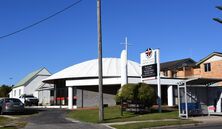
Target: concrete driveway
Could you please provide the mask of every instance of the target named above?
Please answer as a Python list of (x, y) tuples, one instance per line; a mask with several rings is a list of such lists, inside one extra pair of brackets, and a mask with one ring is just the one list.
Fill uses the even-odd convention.
[(25, 129), (110, 129), (107, 127), (102, 125), (94, 124), (85, 123), (77, 122), (72, 122), (66, 119), (65, 117), (66, 113), (65, 109), (44, 109), (40, 111), (39, 114), (28, 117), (26, 121), (28, 122), (27, 127), (26, 125)]

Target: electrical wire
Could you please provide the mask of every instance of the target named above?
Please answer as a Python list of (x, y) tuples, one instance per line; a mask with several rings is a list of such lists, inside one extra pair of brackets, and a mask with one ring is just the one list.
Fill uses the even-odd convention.
[(75, 2), (61, 10), (47, 17), (36, 22), (32, 24), (27, 26), (15, 31), (5, 35), (1, 36), (0, 35), (0, 39), (2, 39), (18, 33), (26, 30), (39, 24), (49, 19), (50, 19), (63, 12), (80, 3), (82, 0), (77, 0), (79, 1)]

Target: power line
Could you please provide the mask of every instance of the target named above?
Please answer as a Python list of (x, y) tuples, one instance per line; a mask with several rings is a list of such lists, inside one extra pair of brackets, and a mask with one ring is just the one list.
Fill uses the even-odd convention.
[(77, 0), (79, 1), (75, 2), (61, 10), (47, 17), (36, 22), (32, 24), (27, 26), (15, 31), (5, 35), (1, 36), (0, 35), (0, 39), (5, 38), (18, 33), (26, 30), (39, 24), (49, 19), (50, 19), (63, 12), (80, 3), (82, 0)]

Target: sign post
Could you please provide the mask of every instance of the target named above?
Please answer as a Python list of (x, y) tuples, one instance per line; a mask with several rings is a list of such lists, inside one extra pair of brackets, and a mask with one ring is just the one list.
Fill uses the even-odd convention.
[(161, 107), (161, 90), (160, 73), (160, 56), (159, 56), (160, 54), (159, 49), (155, 49), (153, 50), (150, 48), (146, 50), (146, 52), (141, 53), (140, 57), (141, 61), (141, 74), (142, 72), (141, 78), (141, 82), (145, 81), (143, 80), (147, 80), (156, 79), (157, 81), (157, 89), (158, 99), (157, 97), (158, 111), (161, 112), (162, 112)]

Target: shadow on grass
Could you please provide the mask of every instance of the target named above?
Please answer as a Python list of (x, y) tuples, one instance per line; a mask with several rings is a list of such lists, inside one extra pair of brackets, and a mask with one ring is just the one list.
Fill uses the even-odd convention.
[(128, 116), (123, 116), (125, 115), (116, 117), (110, 118), (105, 118), (104, 121), (109, 122), (110, 121), (111, 123), (113, 119), (114, 120), (126, 118), (130, 118), (138, 116), (138, 114), (134, 114), (136, 115)]
[[(172, 111), (174, 110), (162, 110), (161, 114), (162, 113), (174, 112)], [(151, 112), (150, 113), (159, 113), (159, 111), (155, 109), (151, 109)], [(149, 113), (145, 113), (148, 114), (149, 114)]]
[[(156, 109), (151, 109), (151, 111), (149, 112), (129, 112), (132, 113), (132, 114), (128, 116), (126, 115), (120, 116), (109, 118), (108, 118), (103, 119), (107, 122), (112, 122), (114, 119), (114, 121), (120, 119), (126, 119), (136, 117), (142, 115), (155, 114), (160, 112)], [(175, 112), (172, 110), (162, 110), (161, 114), (162, 113), (164, 113)], [(126, 112), (128, 111), (123, 111)]]
[(0, 127), (0, 129), (17, 129), (17, 127), (15, 126), (2, 126), (4, 127)]

